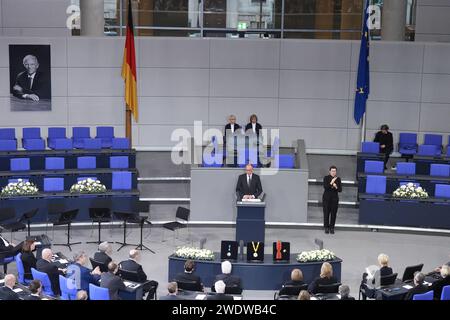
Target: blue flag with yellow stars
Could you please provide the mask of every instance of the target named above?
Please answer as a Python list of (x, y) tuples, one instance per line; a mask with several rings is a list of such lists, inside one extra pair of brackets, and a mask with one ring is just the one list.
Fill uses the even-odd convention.
[(355, 99), (354, 110), (354, 119), (358, 125), (366, 110), (366, 104), (370, 90), (369, 63), (369, 36), (368, 21), (369, 15), (368, 10), (369, 4), (369, 0), (366, 1), (366, 2), (362, 35), (361, 39), (359, 61), (358, 67), (357, 82)]

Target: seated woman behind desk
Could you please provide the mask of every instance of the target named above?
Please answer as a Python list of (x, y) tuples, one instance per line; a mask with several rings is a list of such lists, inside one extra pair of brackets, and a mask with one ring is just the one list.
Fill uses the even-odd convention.
[(320, 276), (314, 280), (313, 281), (309, 286), (308, 289), (309, 292), (314, 294), (319, 293), (319, 285), (328, 285), (335, 284), (339, 281), (333, 276), (333, 271), (332, 266), (330, 263), (326, 262), (322, 264), (321, 269)]
[(374, 267), (370, 270), (370, 267), (365, 268), (367, 272), (363, 273), (363, 277), (360, 289), (361, 288), (364, 289), (361, 293), (364, 301), (368, 298), (374, 298), (375, 290), (374, 286), (378, 278), (378, 280), (382, 277), (387, 276), (393, 274), (393, 269), (388, 266), (389, 262), (389, 256), (383, 253), (378, 255), (378, 259), (379, 267), (377, 271)]
[(24, 240), (22, 248), (21, 253), (21, 258), (24, 270), (24, 279), (29, 280), (33, 280), (33, 277), (31, 272), (31, 268), (35, 268), (36, 270), (36, 266), (37, 260), (33, 253), (35, 249), (35, 244), (34, 240)]

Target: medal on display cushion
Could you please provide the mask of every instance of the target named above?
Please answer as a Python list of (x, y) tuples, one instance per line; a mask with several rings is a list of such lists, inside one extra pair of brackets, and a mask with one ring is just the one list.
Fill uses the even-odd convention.
[(264, 243), (262, 242), (253, 241), (247, 243), (247, 260), (250, 261), (263, 261), (264, 259)]
[(224, 260), (237, 260), (238, 250), (238, 242), (236, 241), (222, 241), (221, 244), (221, 259)]
[(290, 260), (290, 244), (291, 243), (287, 242), (275, 241), (277, 242), (273, 242), (273, 261), (276, 261), (285, 262)]

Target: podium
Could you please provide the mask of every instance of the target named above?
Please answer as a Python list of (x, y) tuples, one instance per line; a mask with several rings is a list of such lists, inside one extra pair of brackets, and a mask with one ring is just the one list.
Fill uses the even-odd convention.
[(245, 243), (253, 241), (265, 242), (265, 201), (257, 202), (237, 201), (236, 205), (237, 207), (236, 230), (236, 241), (244, 240), (244, 244)]

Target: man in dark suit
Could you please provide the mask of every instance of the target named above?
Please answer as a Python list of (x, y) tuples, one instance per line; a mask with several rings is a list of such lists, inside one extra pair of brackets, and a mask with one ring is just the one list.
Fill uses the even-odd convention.
[(228, 261), (223, 261), (221, 265), (222, 274), (217, 275), (215, 279), (216, 282), (220, 280), (221, 280), (225, 283), (226, 287), (236, 287), (241, 288), (241, 279), (237, 276), (235, 276), (231, 275), (232, 268), (232, 264)]
[(42, 258), (37, 261), (36, 265), (37, 271), (43, 272), (47, 274), (51, 283), (52, 292), (56, 295), (61, 295), (60, 287), (59, 282), (59, 275), (65, 273), (66, 269), (59, 269), (57, 265), (52, 260), (53, 253), (50, 248), (45, 248), (42, 252)]
[(22, 72), (17, 75), (15, 83), (13, 87), (13, 95), (17, 97), (22, 99), (26, 99), (36, 101), (43, 99), (51, 99), (51, 89), (49, 79), (45, 73), (38, 71), (39, 65), (37, 58), (33, 55), (28, 55), (24, 57), (23, 62), (24, 67), (26, 70)]
[(121, 275), (122, 278), (126, 280), (139, 282), (144, 283), (143, 289), (144, 293), (148, 291), (147, 300), (154, 299), (158, 285), (158, 282), (151, 280), (147, 281), (147, 276), (143, 270), (142, 265), (137, 262), (140, 260), (140, 254), (138, 250), (132, 249), (129, 253), (129, 259), (123, 261), (119, 263), (119, 270), (123, 270), (137, 273), (137, 279), (128, 279)]
[(112, 261), (112, 258), (110, 257), (112, 249), (111, 244), (110, 244), (106, 241), (99, 244), (97, 253), (96, 251), (93, 258), (93, 260), (94, 260), (106, 266)]
[(40, 295), (42, 291), (42, 284), (40, 280), (32, 280), (29, 286), (29, 289), (31, 293), (31, 294), (23, 299), (27, 300), (41, 300), (41, 296)]
[(74, 255), (74, 263), (68, 266), (67, 276), (73, 278), (77, 284), (77, 289), (82, 290), (89, 291), (89, 284), (93, 284), (98, 286), (98, 284), (101, 274), (101, 272), (98, 266), (92, 271), (84, 265), (87, 265), (88, 257), (84, 251), (80, 251)]
[(434, 299), (436, 300), (440, 300), (442, 292), (443, 287), (446, 286), (450, 285), (450, 267), (447, 265), (443, 265), (440, 271), (442, 279), (435, 281), (429, 289), (429, 290), (433, 290), (434, 294)]
[(192, 283), (192, 286), (198, 288), (198, 291), (203, 291), (203, 285), (201, 281), (200, 277), (194, 274), (195, 265), (194, 261), (188, 259), (185, 263), (184, 268), (184, 272), (182, 273), (177, 274), (174, 280), (178, 283), (180, 282), (183, 283)]
[(215, 295), (209, 295), (207, 296), (207, 300), (233, 300), (233, 297), (225, 294), (225, 290), (226, 286), (224, 282), (221, 280), (217, 281), (216, 281), (214, 285), (216, 293)]
[(338, 290), (341, 297), (340, 300), (355, 300), (355, 298), (350, 296), (350, 289), (348, 285), (340, 285)]
[(236, 116), (232, 115), (230, 115), (229, 118), (229, 123), (225, 125), (224, 136), (225, 136), (228, 134), (233, 134), (240, 129), (241, 129), (241, 127), (240, 125), (236, 123)]
[(178, 291), (178, 287), (176, 282), (170, 282), (168, 285), (168, 294), (165, 296), (160, 297), (159, 301), (160, 300), (182, 300), (177, 295)]
[(100, 283), (102, 288), (108, 288), (109, 292), (110, 300), (121, 300), (121, 299), (118, 294), (118, 290), (123, 290), (127, 289), (122, 279), (116, 275), (116, 274), (118, 270), (118, 266), (115, 262), (110, 262), (108, 265), (108, 272), (106, 272), (101, 275), (101, 279)]
[(15, 283), (16, 283), (16, 277), (12, 274), (7, 274), (5, 277), (5, 285), (2, 287), (0, 287), (0, 299), (5, 300), (19, 300), (19, 297), (17, 293), (13, 291)]
[(375, 138), (374, 137), (374, 142), (378, 142), (380, 145), (380, 153), (385, 153), (384, 166), (385, 171), (387, 168), (387, 163), (389, 159), (390, 154), (392, 153), (394, 148), (393, 145), (393, 136), (391, 132), (389, 132), (389, 126), (385, 124), (384, 124), (380, 127), (380, 131), (377, 132)]
[(417, 294), (422, 294), (429, 291), (431, 289), (426, 285), (424, 285), (424, 281), (425, 277), (423, 273), (417, 271), (414, 275), (414, 287), (409, 290), (408, 292), (405, 296), (404, 300), (413, 300), (414, 295)]
[(238, 200), (245, 199), (254, 199), (260, 196), (263, 191), (261, 183), (259, 176), (253, 173), (253, 167), (251, 164), (247, 164), (245, 168), (246, 173), (239, 176), (237, 184), (236, 189)]

